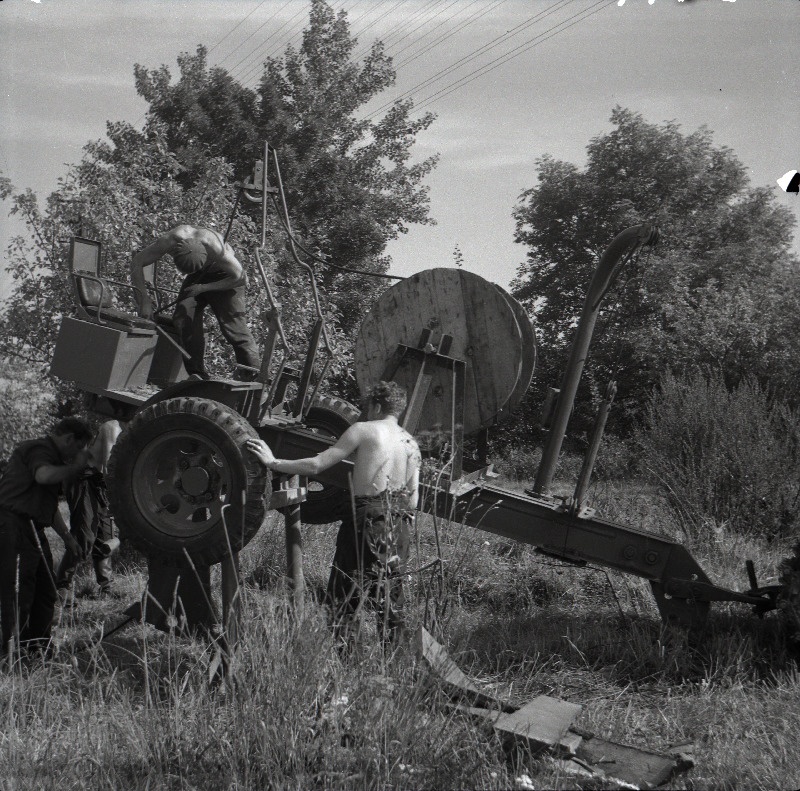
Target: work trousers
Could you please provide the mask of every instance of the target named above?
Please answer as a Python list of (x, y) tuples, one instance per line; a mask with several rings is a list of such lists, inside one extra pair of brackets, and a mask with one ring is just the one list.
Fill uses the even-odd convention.
[(6, 654), (10, 642), (18, 632), (20, 645), (42, 649), (49, 640), (57, 595), (54, 581), (52, 554), (43, 529), (36, 530), (32, 521), (4, 510), (0, 515), (0, 621), (2, 625), (2, 647), (0, 655)]
[(56, 583), (59, 589), (69, 588), (81, 559), (91, 556), (97, 582), (102, 590), (110, 587), (112, 575), (111, 549), (107, 543), (113, 536), (113, 526), (104, 478), (99, 470), (90, 470), (67, 488), (66, 496), (70, 511), (70, 531), (81, 549), (81, 557), (77, 556), (67, 547), (57, 568)]
[[(188, 375), (197, 374), (206, 378), (204, 357), (205, 351), (205, 337), (203, 327), (203, 315), (207, 305), (211, 308), (218, 321), (221, 332), (233, 349), (237, 363), (257, 370), (260, 365), (260, 356), (257, 345), (247, 325), (246, 316), (245, 285), (228, 290), (204, 292), (192, 298), (185, 293), (187, 287), (205, 282), (196, 275), (188, 275), (182, 283), (173, 317), (173, 321), (179, 333), (182, 345), (192, 358), (184, 362)], [(239, 368), (235, 378), (246, 380), (253, 380), (258, 372)]]
[(396, 641), (405, 631), (404, 603), (405, 599), (403, 578), (410, 548), (413, 511), (407, 507), (407, 494), (385, 494), (355, 498), (354, 506), (342, 521), (337, 537), (336, 547), (326, 594), (326, 601), (331, 611), (335, 636), (351, 640), (355, 617), (366, 600), (377, 610), (378, 632), (382, 640)]

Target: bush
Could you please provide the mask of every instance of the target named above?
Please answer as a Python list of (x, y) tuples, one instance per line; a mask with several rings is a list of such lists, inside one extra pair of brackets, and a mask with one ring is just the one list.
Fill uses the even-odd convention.
[(56, 401), (54, 388), (47, 378), (29, 370), (21, 362), (14, 360), (2, 360), (0, 364), (0, 461), (6, 462), (14, 448), (21, 441), (43, 435), (50, 428), (53, 418)]
[(646, 411), (645, 424), (637, 436), (646, 469), (665, 490), (670, 503), (683, 521), (696, 529), (710, 520), (727, 523), (736, 531), (771, 537), (781, 534), (796, 523), (795, 509), (800, 478), (800, 413), (775, 400), (756, 382), (748, 379), (729, 391), (720, 375), (679, 378), (668, 374), (651, 398)]
[(638, 454), (638, 449), (634, 443), (627, 439), (617, 437), (612, 434), (606, 433), (603, 437), (595, 465), (593, 477), (599, 480), (622, 480), (638, 477), (640, 461)]

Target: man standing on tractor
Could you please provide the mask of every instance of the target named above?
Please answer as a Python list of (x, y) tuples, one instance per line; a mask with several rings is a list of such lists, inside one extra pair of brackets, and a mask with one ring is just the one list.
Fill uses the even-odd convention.
[(406, 408), (406, 392), (394, 382), (379, 382), (365, 399), (366, 422), (358, 422), (349, 427), (335, 445), (313, 457), (296, 460), (277, 459), (263, 440), (248, 440), (247, 446), (266, 467), (280, 474), (313, 476), (350, 457), (354, 463), (352, 476), (353, 502), (339, 529), (326, 596), (327, 605), (331, 608), (335, 634), (349, 642), (352, 637), (352, 625), (364, 594), (377, 603), (379, 633), (384, 641), (388, 636), (394, 643), (405, 631), (403, 578), (410, 547), (410, 533), (418, 498), (419, 474), (421, 458), (419, 448), (414, 438), (399, 425), (398, 418)]
[(42, 649), (48, 641), (57, 597), (51, 552), (44, 529), (50, 525), (62, 539), (67, 549), (79, 555), (80, 549), (57, 509), (62, 484), (73, 482), (84, 470), (89, 457), (85, 447), (93, 436), (89, 426), (81, 420), (70, 416), (58, 422), (47, 436), (23, 442), (15, 448), (0, 481), (0, 622), (2, 626), (2, 643), (0, 657), (5, 656), (14, 637), (34, 649)]
[(109, 420), (102, 424), (88, 449), (89, 465), (76, 479), (64, 488), (70, 511), (70, 532), (77, 542), (80, 551), (76, 554), (67, 547), (59, 564), (56, 576), (56, 585), (63, 603), (71, 603), (70, 590), (74, 574), (81, 559), (91, 556), (101, 597), (111, 595), (113, 536), (113, 528), (105, 482), (105, 477), (112, 448), (122, 429), (118, 420)]
[(132, 282), (138, 291), (139, 311), (144, 318), (153, 318), (153, 305), (145, 280), (143, 269), (153, 264), (165, 255), (171, 255), (178, 270), (186, 276), (181, 285), (173, 315), (173, 319), (183, 346), (192, 358), (185, 361), (186, 373), (208, 379), (204, 362), (205, 340), (203, 329), (203, 314), (206, 306), (210, 306), (216, 317), (223, 335), (233, 348), (237, 362), (236, 379), (253, 380), (257, 374), (260, 363), (259, 351), (246, 322), (245, 290), (247, 282), (244, 270), (231, 248), (217, 232), (187, 225), (179, 225), (161, 236), (132, 258)]

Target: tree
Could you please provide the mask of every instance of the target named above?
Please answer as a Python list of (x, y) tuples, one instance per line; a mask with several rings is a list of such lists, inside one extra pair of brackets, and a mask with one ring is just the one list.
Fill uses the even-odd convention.
[[(128, 124), (108, 123), (108, 142), (87, 143), (81, 163), (72, 167), (59, 182), (59, 188), (47, 200), (43, 211), (30, 189), (17, 194), (7, 182), (2, 197), (12, 199), (11, 214), (21, 214), (31, 234), (14, 237), (9, 244), (8, 256), (14, 289), (4, 308), (1, 322), (0, 352), (23, 358), (44, 373), (51, 358), (60, 316), (71, 313), (73, 291), (68, 272), (67, 257), (70, 237), (77, 234), (103, 241), (105, 253), (104, 272), (114, 279), (128, 281), (131, 253), (150, 241), (158, 233), (192, 214), (202, 224), (220, 226), (226, 205), (231, 206), (228, 166), (220, 160), (207, 160), (203, 184), (187, 191), (177, 181), (183, 168), (167, 150), (163, 134), (155, 126), (147, 133), (139, 133)], [(133, 301), (129, 299), (126, 305), (133, 310)]]
[[(388, 266), (384, 245), (414, 222), (430, 222), (424, 178), (435, 165), (435, 157), (412, 165), (411, 150), (417, 133), (431, 125), (433, 115), (411, 120), (411, 103), (399, 103), (377, 122), (356, 119), (356, 112), (394, 81), (391, 63), (376, 43), (362, 64), (350, 62), (355, 41), (350, 36), (345, 14), (335, 15), (322, 0), (313, 0), (309, 25), (299, 51), (288, 48), (284, 58), (268, 61), (257, 90), (239, 84), (223, 69), (207, 67), (205, 48), (179, 56), (180, 79), (173, 86), (167, 67), (152, 71), (136, 66), (136, 89), (151, 103), (143, 132), (125, 123), (108, 123), (108, 139), (87, 144), (81, 163), (71, 167), (42, 209), (32, 192), (16, 192), (6, 178), (0, 181), (0, 192), (25, 219), (31, 233), (11, 240), (9, 257), (15, 288), (0, 318), (0, 353), (21, 356), (44, 372), (50, 361), (60, 316), (71, 312), (72, 292), (66, 261), (69, 237), (77, 233), (104, 241), (106, 273), (127, 281), (131, 254), (172, 226), (185, 222), (225, 231), (235, 195), (234, 182), (251, 172), (255, 160), (262, 157), (264, 139), (278, 149), (295, 232), (308, 248), (343, 266), (383, 274)], [(340, 383), (348, 383), (349, 339), (375, 293), (386, 281), (329, 268), (318, 268), (321, 298), (338, 349), (332, 372)], [(285, 231), (272, 213), (268, 246), (261, 254), (283, 307), (283, 322), (299, 358), (303, 356), (314, 314), (308, 278), (287, 255)], [(258, 238), (255, 217), (239, 211), (229, 238), (250, 272), (249, 315), (258, 336), (268, 310), (250, 248)], [(224, 372), (225, 346), (210, 349)]]
[(539, 398), (544, 384), (557, 386), (588, 284), (601, 252), (622, 228), (647, 220), (656, 223), (662, 234), (657, 248), (631, 264), (605, 299), (579, 399), (579, 427), (587, 428), (590, 402), (601, 393), (611, 377), (619, 381), (615, 430), (627, 431), (655, 382), (668, 369), (681, 373), (713, 369), (732, 387), (750, 374), (787, 392), (797, 385), (799, 328), (795, 311), (776, 313), (773, 304), (787, 305), (799, 295), (798, 262), (790, 253), (793, 217), (776, 204), (769, 189), (749, 187), (745, 168), (729, 148), (713, 146), (711, 132), (705, 128), (684, 135), (676, 123), (650, 124), (637, 113), (617, 107), (610, 116), (614, 129), (589, 141), (585, 169), (546, 156), (538, 161), (538, 185), (525, 191), (515, 209), (516, 241), (528, 247), (526, 262), (520, 266), (511, 291), (535, 315), (540, 348)]
[[(388, 241), (407, 231), (410, 223), (429, 223), (427, 189), (421, 183), (436, 164), (436, 156), (411, 164), (411, 150), (418, 133), (428, 128), (434, 118), (430, 112), (415, 120), (411, 118), (412, 102), (398, 102), (377, 122), (356, 117), (372, 99), (394, 83), (395, 74), (380, 42), (375, 42), (361, 64), (352, 61), (356, 40), (351, 37), (345, 11), (336, 15), (323, 0), (312, 0), (309, 23), (299, 50), (288, 47), (283, 58), (269, 58), (255, 90), (241, 85), (222, 68), (207, 66), (205, 48), (178, 57), (180, 76), (174, 85), (167, 67), (151, 71), (136, 65), (136, 90), (150, 103), (148, 121), (165, 125), (169, 148), (185, 168), (186, 182), (196, 182), (195, 166), (209, 156), (220, 156), (230, 163), (237, 178), (245, 177), (262, 154), (265, 140), (277, 149), (296, 235), (313, 251), (320, 250), (333, 264), (384, 274), (390, 261), (383, 254)], [(353, 331), (382, 281), (323, 268), (320, 273), (324, 289), (334, 296), (344, 330)], [(285, 263), (282, 240), (272, 254)]]

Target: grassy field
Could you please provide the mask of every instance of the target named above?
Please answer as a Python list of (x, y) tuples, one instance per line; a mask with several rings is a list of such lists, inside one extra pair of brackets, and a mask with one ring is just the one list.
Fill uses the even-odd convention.
[[(282, 518), (274, 514), (242, 555), (245, 603), (242, 639), (230, 680), (212, 689), (207, 682), (211, 655), (207, 645), (133, 625), (88, 650), (78, 650), (82, 641), (140, 595), (146, 578), (139, 560), (129, 551), (119, 563), (116, 583), (121, 599), (102, 602), (80, 594), (74, 613), (60, 615), (54, 658), (0, 676), (0, 786), (4, 789), (200, 789), (419, 788), (423, 789), (597, 788), (597, 781), (570, 775), (553, 757), (506, 751), (490, 727), (453, 710), (441, 685), (405, 650), (388, 657), (377, 647), (371, 618), (366, 620), (362, 642), (352, 656), (343, 660), (336, 652), (317, 598), (326, 581), (337, 526), (306, 526), (304, 549), (309, 598), (305, 619), (295, 624), (288, 613), (283, 578), (285, 563)], [(662, 628), (646, 582), (597, 568), (566, 566), (487, 534), (421, 516), (410, 567), (416, 570), (437, 558), (437, 538), (444, 563), (410, 576), (411, 625), (426, 624), (462, 668), (492, 693), (519, 705), (542, 693), (584, 705), (577, 726), (608, 739), (661, 751), (674, 744), (694, 743), (696, 766), (669, 784), (680, 789), (792, 789), (800, 787), (800, 673), (775, 612), (760, 620), (742, 605), (714, 606), (707, 632), (699, 642)], [(602, 515), (632, 525), (665, 532), (685, 542), (715, 582), (746, 589), (745, 559), (752, 558), (765, 584), (790, 545), (740, 538), (718, 525), (686, 536), (651, 488), (629, 483), (601, 485), (593, 498)], [(90, 593), (94, 585), (87, 568), (77, 583), (77, 594)]]

